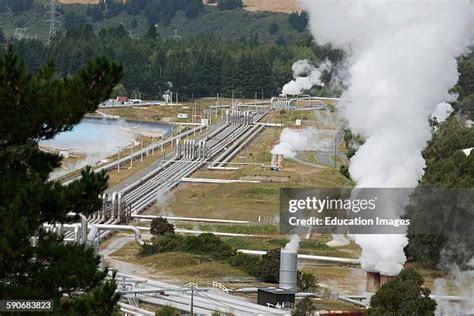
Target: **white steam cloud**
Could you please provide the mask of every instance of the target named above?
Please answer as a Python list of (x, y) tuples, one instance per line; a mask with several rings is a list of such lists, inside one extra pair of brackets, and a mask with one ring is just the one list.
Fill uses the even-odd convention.
[(332, 65), (330, 61), (326, 59), (318, 68), (311, 64), (309, 60), (305, 59), (306, 60), (300, 60), (295, 62), (292, 67), (294, 79), (283, 86), (282, 95), (298, 95), (303, 93), (303, 92), (312, 88), (315, 86), (324, 86), (324, 84), (321, 80), (321, 76), (324, 71), (330, 70)]
[(460, 304), (451, 304), (449, 301), (441, 299), (436, 299), (437, 303), (437, 309), (435, 314), (436, 316), (449, 315), (472, 315), (474, 312), (474, 257), (468, 264), (470, 269), (462, 270), (456, 265), (452, 266), (449, 273), (448, 278), (439, 278), (435, 280), (433, 294), (442, 296), (451, 294), (448, 289), (454, 290), (457, 294), (461, 294), (464, 299)]
[(435, 109), (431, 116), (434, 118), (436, 118), (437, 122), (440, 123), (444, 122), (450, 115), (453, 111), (452, 105), (446, 102), (442, 102), (438, 104)]
[(288, 252), (297, 252), (299, 248), (300, 238), (297, 234), (293, 234), (292, 236), (291, 234), (290, 240), (286, 245), (283, 251)]
[(278, 154), (282, 155), (286, 158), (294, 158), (297, 154), (297, 152), (306, 150), (312, 141), (312, 135), (314, 135), (314, 131), (311, 129), (303, 129), (299, 130), (287, 128), (285, 128), (282, 132), (280, 136), (280, 141), (272, 150), (272, 154)]
[(333, 131), (323, 130), (319, 130), (315, 128), (308, 128), (298, 129), (285, 128), (280, 135), (279, 143), (271, 150), (271, 154), (280, 154), (287, 158), (295, 158), (298, 152), (307, 151), (314, 151), (328, 148), (333, 146), (335, 136)]
[[(471, 41), (471, 33), (473, 29), (473, 8), (469, 0), (439, 0), (435, 1), (393, 0), (382, 1), (366, 0), (301, 0), (310, 15), (310, 29), (317, 42), (322, 45), (330, 43), (334, 46), (345, 50), (347, 54), (347, 70), (350, 76), (344, 83), (347, 88), (342, 98), (350, 100), (343, 108), (343, 112), (353, 132), (364, 136), (366, 141), (351, 160), (350, 172), (358, 187), (415, 187), (422, 175), (425, 163), (421, 153), (431, 135), (428, 118), (434, 113), (438, 104), (452, 99), (448, 90), (456, 84), (458, 77), (456, 57), (465, 54)], [(368, 270), (375, 269), (384, 274), (394, 275), (399, 273), (406, 259), (403, 250), (408, 241), (404, 235), (358, 235), (355, 240), (362, 248), (361, 265)], [(394, 200), (394, 209), (400, 212), (403, 204)]]

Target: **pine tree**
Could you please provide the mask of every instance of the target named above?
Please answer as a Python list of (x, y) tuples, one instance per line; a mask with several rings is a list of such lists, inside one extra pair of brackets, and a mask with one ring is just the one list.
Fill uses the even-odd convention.
[(155, 40), (159, 38), (159, 34), (155, 25), (150, 25), (147, 32), (145, 36), (146, 39), (150, 39)]
[(1, 28), (0, 29), (0, 45), (5, 43), (6, 41), (4, 34)]
[[(60, 132), (69, 130), (82, 119), (85, 113), (94, 111), (99, 103), (106, 99), (122, 76), (122, 67), (103, 58), (97, 58), (73, 75), (59, 79), (55, 74), (55, 67), (51, 63), (34, 75), (29, 73), (10, 47), (0, 61), (0, 167), (0, 296), (4, 299), (53, 299), (56, 312), (63, 314), (70, 313), (85, 314), (81, 311), (93, 311), (99, 314), (114, 314), (118, 297), (115, 293), (115, 282), (105, 280), (107, 271), (99, 269), (100, 258), (88, 245), (66, 244), (55, 235), (45, 232), (42, 228), (43, 223), (65, 223), (78, 220), (67, 216), (70, 211), (87, 215), (99, 209), (102, 203), (99, 194), (106, 188), (107, 176), (103, 173), (95, 174), (89, 168), (82, 171), (82, 179), (65, 186), (57, 182), (48, 180), (49, 173), (60, 164), (61, 156), (39, 151), (38, 140), (50, 139)], [(34, 246), (30, 239), (37, 235), (37, 241)]]
[(375, 316), (384, 315), (388, 316), (405, 315), (411, 315), (428, 316), (433, 315), (436, 308), (436, 301), (430, 298), (430, 290), (426, 288), (422, 287), (424, 281), (421, 275), (412, 269), (405, 269), (397, 276), (383, 285), (371, 299), (371, 305), (368, 311), (368, 316)]

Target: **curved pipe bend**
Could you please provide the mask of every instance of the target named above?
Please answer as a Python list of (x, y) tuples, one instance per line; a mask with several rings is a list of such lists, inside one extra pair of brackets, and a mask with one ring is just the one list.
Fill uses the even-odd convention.
[(145, 243), (142, 238), (142, 236), (140, 230), (134, 226), (122, 225), (102, 224), (96, 224), (92, 225), (95, 226), (98, 230), (100, 235), (100, 230), (121, 231), (130, 231), (134, 233), (135, 239), (138, 245), (143, 246)]

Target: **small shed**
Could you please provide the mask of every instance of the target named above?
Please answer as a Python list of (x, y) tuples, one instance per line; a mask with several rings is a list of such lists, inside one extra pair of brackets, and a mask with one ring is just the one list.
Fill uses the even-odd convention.
[(278, 306), (281, 307), (289, 307), (294, 305), (295, 299), (295, 292), (291, 290), (284, 289), (278, 288), (258, 288), (258, 294), (257, 303), (260, 305), (274, 307)]

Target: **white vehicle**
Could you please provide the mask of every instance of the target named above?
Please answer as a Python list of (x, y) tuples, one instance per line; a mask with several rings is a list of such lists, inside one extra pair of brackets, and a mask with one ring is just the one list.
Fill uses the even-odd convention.
[(180, 113), (176, 116), (180, 119), (186, 119), (190, 116), (188, 114), (184, 113)]
[(130, 99), (128, 102), (132, 104), (139, 104), (143, 102), (143, 100), (139, 99)]

